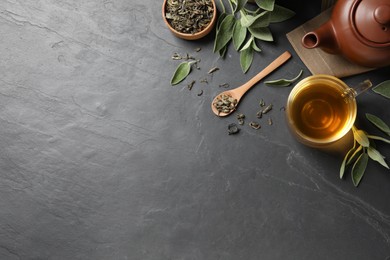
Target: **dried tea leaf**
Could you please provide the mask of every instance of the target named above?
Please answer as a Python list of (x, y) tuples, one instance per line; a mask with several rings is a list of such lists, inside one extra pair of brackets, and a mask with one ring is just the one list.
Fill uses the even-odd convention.
[(368, 156), (373, 160), (376, 161), (386, 168), (389, 169), (389, 167), (385, 161), (385, 158), (379, 151), (372, 147), (368, 147), (367, 152), (368, 152)]
[(358, 158), (354, 164), (352, 170), (352, 180), (355, 187), (357, 187), (359, 184), (365, 172), (366, 167), (368, 162), (368, 157), (367, 153), (362, 153)]
[(239, 50), (245, 39), (247, 34), (247, 28), (242, 26), (240, 20), (237, 20), (237, 21), (235, 24), (233, 31), (233, 44), (236, 50)]
[(374, 87), (373, 86), (373, 91), (376, 93), (381, 95), (389, 99), (390, 99), (390, 80), (388, 80), (381, 83)]
[(219, 70), (219, 68), (218, 67), (215, 67), (211, 68), (208, 72), (208, 74), (211, 74)]
[(226, 46), (232, 37), (233, 33), (233, 29), (235, 24), (235, 18), (233, 15), (229, 14), (224, 18), (220, 25), (220, 27), (217, 31), (217, 32), (214, 44), (214, 52), (216, 52), (220, 50), (225, 46)]
[(295, 77), (292, 79), (281, 79), (270, 81), (265, 81), (265, 84), (269, 86), (274, 86), (285, 87), (289, 86), (293, 83), (300, 78), (303, 72), (303, 70), (301, 70), (299, 74)]
[(369, 141), (367, 136), (364, 131), (358, 129), (354, 129), (353, 132), (354, 137), (357, 142), (364, 147), (369, 147)]
[(382, 131), (388, 135), (390, 135), (390, 127), (382, 120), (378, 117), (374, 115), (367, 113), (366, 114), (366, 118), (373, 124)]
[(354, 144), (352, 148), (348, 151), (343, 160), (340, 168), (340, 179), (344, 178), (342, 177), (344, 176), (346, 163), (350, 155), (352, 154), (356, 147), (356, 141), (354, 141)]
[(230, 135), (237, 134), (240, 130), (235, 123), (232, 123), (228, 125), (228, 134)]
[(274, 7), (275, 0), (255, 0), (256, 4), (261, 8), (268, 11), (273, 11)]
[(275, 4), (274, 6), (274, 10), (272, 12), (270, 17), (270, 21), (271, 23), (282, 22), (289, 19), (295, 15), (295, 12), (291, 10), (281, 6)]
[(193, 62), (184, 62), (180, 63), (178, 67), (177, 67), (171, 80), (171, 84), (172, 86), (177, 84), (184, 80), (189, 74), (191, 70), (191, 65), (195, 62), (191, 61)]
[(249, 27), (249, 30), (252, 35), (256, 38), (260, 40), (267, 41), (273, 41), (273, 37), (271, 31), (266, 27), (253, 28)]
[(240, 53), (240, 64), (243, 72), (246, 73), (249, 69), (252, 63), (253, 59), (253, 55), (254, 53), (252, 48), (250, 46), (249, 48), (243, 49)]

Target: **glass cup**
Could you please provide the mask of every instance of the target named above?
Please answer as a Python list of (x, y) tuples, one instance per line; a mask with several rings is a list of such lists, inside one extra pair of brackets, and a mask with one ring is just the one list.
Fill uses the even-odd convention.
[(333, 144), (338, 142), (349, 133), (355, 121), (357, 113), (357, 106), (355, 97), (371, 87), (372, 83), (368, 80), (364, 81), (355, 87), (349, 87), (342, 81), (334, 76), (326, 75), (314, 75), (303, 79), (292, 89), (287, 101), (286, 112), (288, 125), (291, 131), (300, 142), (308, 146), (316, 148), (324, 148), (329, 147)]

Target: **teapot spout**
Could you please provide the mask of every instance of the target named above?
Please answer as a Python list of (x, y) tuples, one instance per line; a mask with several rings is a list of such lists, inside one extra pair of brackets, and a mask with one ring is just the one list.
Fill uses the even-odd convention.
[(338, 54), (339, 52), (339, 47), (336, 39), (335, 32), (332, 21), (330, 20), (315, 30), (307, 33), (303, 36), (302, 41), (302, 45), (306, 48), (311, 49), (316, 48), (320, 48), (326, 52), (332, 54)]

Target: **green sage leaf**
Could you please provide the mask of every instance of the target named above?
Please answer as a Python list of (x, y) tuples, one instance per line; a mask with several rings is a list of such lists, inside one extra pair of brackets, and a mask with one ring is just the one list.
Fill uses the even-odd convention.
[(256, 38), (260, 40), (267, 41), (273, 41), (273, 38), (270, 30), (266, 27), (253, 28), (249, 27), (249, 30), (252, 35)]
[(246, 73), (250, 67), (252, 63), (253, 59), (253, 55), (254, 53), (252, 48), (250, 47), (245, 49), (244, 49), (240, 51), (240, 64), (243, 72)]
[(275, 0), (255, 0), (256, 4), (261, 8), (268, 11), (273, 11), (274, 7)]
[(367, 135), (368, 138), (371, 139), (382, 141), (390, 144), (390, 140), (388, 139), (383, 138), (383, 137), (372, 135)]
[(270, 21), (270, 16), (271, 12), (267, 11), (265, 11), (255, 16), (255, 21), (254, 19), (253, 23), (249, 26), (253, 28), (266, 27), (269, 25)]
[(250, 47), (251, 47), (253, 39), (254, 39), (252, 35), (247, 41), (243, 47), (242, 46), (241, 51), (249, 48)]
[(254, 38), (251, 45), (253, 49), (253, 50), (257, 52), (261, 52), (262, 50), (257, 46), (256, 41)]
[(344, 178), (342, 177), (344, 176), (346, 163), (349, 157), (353, 152), (356, 148), (356, 142), (354, 139), (354, 144), (352, 148), (347, 152), (344, 158), (340, 167), (340, 179)]
[(374, 87), (373, 86), (373, 91), (376, 93), (381, 95), (389, 99), (390, 99), (390, 80), (388, 80), (381, 83)]
[(175, 71), (171, 80), (171, 84), (172, 86), (177, 84), (184, 80), (189, 74), (191, 70), (191, 65), (195, 62), (191, 61), (193, 62), (183, 62), (179, 64)]
[(269, 86), (276, 86), (285, 87), (289, 86), (293, 83), (300, 78), (303, 73), (303, 70), (300, 70), (300, 72), (297, 76), (292, 79), (281, 79), (269, 81), (265, 81), (265, 84)]
[(271, 14), (270, 18), (270, 22), (273, 23), (282, 22), (289, 19), (295, 15), (295, 12), (291, 10), (281, 6), (275, 4), (274, 7), (274, 9)]
[(352, 170), (352, 180), (355, 187), (357, 187), (362, 179), (366, 169), (368, 161), (368, 157), (367, 153), (362, 153), (358, 158), (354, 164)]
[(364, 131), (358, 129), (354, 129), (353, 132), (354, 137), (357, 142), (364, 147), (369, 147), (369, 141), (367, 136)]
[(238, 51), (243, 43), (246, 37), (247, 33), (247, 28), (242, 26), (240, 20), (236, 20), (238, 21), (236, 22), (233, 30), (233, 44), (236, 50)]
[(217, 31), (218, 31), (222, 22), (227, 15), (228, 14), (224, 12), (222, 13), (218, 16), (218, 18), (216, 26)]
[(232, 38), (234, 25), (235, 23), (235, 18), (233, 15), (229, 14), (223, 20), (220, 25), (220, 27), (218, 31), (217, 32), (214, 44), (214, 52), (216, 52), (223, 48), (230, 40)]
[(383, 156), (382, 155), (379, 151), (372, 147), (368, 147), (367, 151), (368, 155), (372, 160), (376, 161), (386, 168), (389, 169), (389, 167), (385, 161), (385, 157)]
[(366, 114), (366, 118), (373, 124), (382, 131), (388, 135), (390, 135), (390, 127), (382, 120), (378, 117), (374, 115), (367, 113)]
[(256, 18), (257, 17), (249, 14), (247, 14), (241, 10), (240, 12), (241, 18), (240, 17), (241, 25), (244, 27), (250, 27), (248, 26), (252, 25)]
[(234, 11), (235, 12), (237, 12), (241, 10), (246, 4), (248, 0), (235, 0), (237, 1), (236, 4)]
[(221, 49), (219, 50), (219, 54), (221, 58), (224, 58), (226, 54), (227, 50), (227, 45), (226, 45)]
[(363, 149), (363, 148), (360, 144), (359, 147), (355, 150), (351, 156), (347, 161), (346, 165), (348, 165), (353, 162), (356, 158), (356, 157), (360, 155), (360, 153)]

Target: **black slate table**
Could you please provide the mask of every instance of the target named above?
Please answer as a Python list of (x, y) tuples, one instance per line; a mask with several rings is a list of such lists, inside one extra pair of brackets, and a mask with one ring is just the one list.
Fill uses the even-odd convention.
[[(390, 173), (372, 160), (358, 189), (354, 187), (349, 174), (341, 181), (338, 175), (342, 157), (305, 147), (296, 141), (287, 130), (283, 108), (291, 88), (270, 88), (259, 82), (245, 97), (238, 110), (247, 115), (247, 122), (254, 120), (261, 99), (275, 106), (269, 114), (274, 124), (270, 125), (261, 120), (262, 129), (254, 130), (245, 124), (238, 135), (227, 135), (227, 125), (236, 121), (235, 117), (219, 118), (211, 113), (210, 104), (213, 97), (222, 90), (219, 84), (228, 83), (230, 87), (238, 86), (252, 77), (286, 49), (294, 55), (290, 61), (267, 78), (293, 77), (303, 68), (305, 77), (310, 75), (284, 35), (320, 12), (320, 2), (306, 1), (299, 7), (290, 0), (279, 3), (296, 11), (297, 15), (287, 22), (271, 26), (276, 42), (260, 44), (263, 52), (256, 55), (248, 73), (242, 74), (237, 52), (230, 48), (225, 59), (213, 53), (213, 34), (194, 43), (173, 37), (161, 19), (161, 1), (88, 0), (84, 1), (47, 0), (27, 1), (4, 0), (0, 5), (0, 259), (307, 259), (390, 259)], [(365, 113), (372, 113), (390, 123), (389, 101), (370, 91), (358, 97), (358, 126), (370, 132), (380, 134), (365, 118)], [(194, 55), (200, 59), (199, 70), (194, 70), (184, 82), (176, 86), (170, 86), (170, 78), (178, 63), (170, 58), (175, 53)], [(369, 77), (375, 85), (389, 78), (389, 68), (384, 68), (344, 79), (349, 84), (355, 84)], [(377, 149), (390, 158), (390, 146), (377, 142)], [(186, 86), (192, 79), (197, 81), (191, 91)], [(216, 66), (221, 69), (210, 75), (206, 71)], [(200, 46), (201, 52), (193, 51)]]

